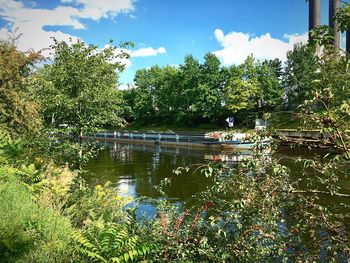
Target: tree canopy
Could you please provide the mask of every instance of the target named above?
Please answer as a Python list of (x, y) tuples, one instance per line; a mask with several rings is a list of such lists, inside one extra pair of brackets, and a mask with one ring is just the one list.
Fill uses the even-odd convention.
[(2, 124), (12, 132), (17, 134), (24, 133), (28, 135), (34, 134), (39, 132), (42, 126), (42, 122), (40, 116), (40, 104), (35, 100), (31, 82), (29, 76), (33, 75), (33, 70), (35, 63), (39, 62), (41, 58), (40, 54), (33, 51), (23, 52), (18, 51), (15, 45), (16, 39), (10, 39), (6, 41), (0, 41), (0, 124)]
[(83, 42), (72, 43), (60, 42), (56, 41), (53, 47), (54, 53), (53, 63), (47, 65), (39, 72), (40, 78), (38, 83), (38, 95), (43, 105), (43, 114), (46, 122), (57, 128), (63, 125), (68, 125), (71, 131), (77, 134), (90, 131), (94, 128), (98, 128), (107, 125), (119, 125), (123, 124), (123, 120), (121, 116), (121, 108), (122, 100), (120, 92), (117, 90), (118, 80), (118, 73), (124, 68), (120, 61), (129, 55), (122, 52), (116, 53), (117, 48), (112, 46), (102, 49), (92, 45), (87, 45)]

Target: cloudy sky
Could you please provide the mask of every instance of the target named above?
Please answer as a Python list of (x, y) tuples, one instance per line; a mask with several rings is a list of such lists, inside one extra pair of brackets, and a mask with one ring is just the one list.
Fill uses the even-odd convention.
[[(240, 64), (250, 53), (259, 59), (267, 59), (278, 58), (285, 61), (287, 51), (291, 49), (294, 43), (306, 40), (308, 23), (308, 5), (305, 0), (201, 0), (20, 0), (0, 0), (0, 39), (6, 39), (9, 32), (18, 27), (18, 33), (24, 33), (18, 42), (18, 48), (24, 51), (29, 49), (40, 50), (49, 46), (52, 42), (51, 37), (61, 40), (75, 39), (81, 39), (88, 43), (99, 45), (102, 49), (111, 38), (117, 43), (124, 41), (132, 41), (136, 46), (129, 51), (131, 55), (131, 61), (126, 61), (127, 67), (120, 80), (124, 84), (131, 83), (137, 69), (149, 67), (156, 64), (161, 65), (173, 65), (182, 64), (185, 54), (192, 54), (201, 61), (206, 52), (212, 52), (218, 56), (224, 65)], [(327, 24), (327, 0), (321, 0), (323, 22)], [(44, 50), (43, 54), (48, 54), (49, 50)]]

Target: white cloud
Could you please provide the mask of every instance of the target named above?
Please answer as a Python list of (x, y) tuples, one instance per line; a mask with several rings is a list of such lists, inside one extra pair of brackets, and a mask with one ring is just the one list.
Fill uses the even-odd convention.
[(298, 43), (306, 43), (308, 40), (308, 34), (307, 32), (301, 35), (297, 34), (284, 34), (283, 37), (289, 41), (289, 44), (294, 45)]
[(160, 54), (164, 54), (166, 53), (166, 49), (164, 47), (160, 47), (156, 49), (155, 49), (151, 47), (146, 47), (148, 48), (141, 48), (132, 52), (131, 55), (131, 57), (144, 57), (155, 56)]
[[(22, 34), (17, 43), (18, 50), (25, 51), (32, 49), (39, 52), (41, 49), (44, 56), (50, 56), (51, 51), (48, 47), (53, 44), (52, 36), (59, 41), (76, 42), (80, 39), (75, 36), (59, 31), (48, 30), (45, 26), (66, 26), (75, 29), (85, 29), (82, 19), (90, 19), (97, 21), (103, 18), (115, 18), (118, 14), (125, 13), (130, 13), (134, 8), (133, 4), (135, 0), (61, 0), (59, 5), (53, 9), (44, 9), (35, 7), (35, 1), (28, 7), (28, 2), (12, 0), (0, 0), (0, 17), (7, 22), (6, 26), (0, 29), (0, 39), (7, 39), (17, 29), (16, 34)], [(143, 57), (154, 56), (166, 53), (166, 50), (163, 46), (156, 49), (152, 47), (146, 47), (134, 51), (125, 49), (115, 49), (116, 54), (123, 51), (128, 53), (132, 57)], [(113, 62), (119, 62), (125, 65), (126, 70), (132, 65), (131, 59), (119, 58)], [(131, 17), (136, 18), (130, 14)]]
[(216, 29), (214, 33), (216, 39), (223, 48), (213, 52), (216, 56), (222, 60), (225, 65), (239, 64), (243, 63), (247, 56), (252, 55), (256, 58), (261, 60), (266, 59), (272, 59), (279, 58), (280, 60), (285, 61), (287, 51), (292, 50), (295, 43), (302, 42), (306, 42), (308, 37), (307, 32), (301, 35), (295, 34), (291, 35), (285, 34), (284, 37), (286, 41), (274, 38), (268, 33), (255, 37), (245, 33), (239, 32), (231, 32), (225, 35), (221, 29)]
[(133, 0), (98, 0), (100, 1), (92, 0), (61, 0), (62, 3), (70, 3), (78, 6), (82, 6), (80, 17), (85, 18), (91, 19), (96, 21), (102, 18), (114, 17), (121, 13), (127, 13), (134, 10)]
[[(51, 10), (45, 9), (26, 7), (24, 1), (6, 0), (0, 0), (0, 15), (2, 19), (8, 22), (6, 28), (0, 28), (0, 38), (4, 39), (16, 29), (18, 29), (17, 33), (22, 35), (18, 42), (18, 46), (19, 50), (24, 51), (31, 49), (38, 51), (47, 48), (54, 43), (50, 37), (53, 37), (60, 41), (68, 41), (71, 39), (75, 42), (78, 38), (75, 36), (58, 31), (51, 31), (43, 29), (46, 26), (67, 26), (76, 29), (85, 29), (84, 24), (79, 20), (84, 19), (91, 19), (96, 21), (102, 18), (113, 18), (121, 13), (128, 13), (134, 9), (133, 4), (134, 0), (102, 0), (98, 1), (92, 0), (61, 0), (61, 4), (70, 4), (75, 6), (59, 5), (55, 8)], [(49, 49), (42, 52), (45, 56), (49, 55)]]

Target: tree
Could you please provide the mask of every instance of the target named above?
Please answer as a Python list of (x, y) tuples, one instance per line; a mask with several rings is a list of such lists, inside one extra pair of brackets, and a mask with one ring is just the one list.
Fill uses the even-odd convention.
[(254, 108), (255, 102), (255, 98), (258, 96), (259, 90), (257, 74), (254, 64), (254, 58), (250, 56), (246, 60), (243, 64), (237, 67), (235, 66), (231, 67), (231, 77), (225, 89), (226, 99), (226, 107), (234, 113), (244, 109), (250, 110)]
[(138, 70), (135, 75), (134, 81), (137, 88), (135, 100), (135, 105), (134, 109), (135, 117), (136, 121), (142, 124), (149, 124), (153, 122), (158, 116), (158, 109), (156, 106), (157, 101), (156, 92), (159, 88), (162, 70), (159, 66), (154, 66), (149, 69)]
[(166, 123), (174, 123), (176, 120), (176, 116), (179, 112), (178, 102), (181, 98), (178, 93), (179, 83), (179, 76), (178, 71), (175, 67), (167, 65), (162, 69), (159, 86), (156, 92), (157, 99), (156, 103), (158, 111), (159, 121)]
[(313, 80), (315, 79), (317, 70), (317, 59), (315, 55), (315, 49), (311, 46), (300, 44), (296, 44), (293, 50), (287, 53), (287, 60), (285, 69), (283, 77), (283, 84), (285, 88), (289, 105), (295, 109), (296, 105), (303, 103), (303, 101), (311, 97), (312, 92), (313, 88)]
[(262, 117), (263, 113), (268, 109), (272, 109), (279, 105), (282, 97), (282, 89), (277, 72), (277, 66), (272, 66), (267, 62), (263, 63), (254, 61), (256, 60), (250, 55), (243, 64), (239, 66), (234, 66), (230, 68), (231, 76), (225, 88), (226, 107), (234, 113), (243, 110), (254, 111), (258, 113), (259, 117)]
[(129, 123), (133, 122), (135, 119), (135, 114), (133, 108), (134, 110), (135, 104), (135, 99), (137, 92), (136, 87), (132, 85), (128, 85), (128, 88), (124, 90), (121, 91), (123, 99), (123, 103), (124, 103), (123, 107), (123, 111), (122, 115), (125, 120)]
[(33, 74), (34, 65), (41, 59), (40, 54), (33, 51), (24, 52), (18, 51), (15, 45), (16, 38), (5, 41), (0, 41), (0, 124), (2, 124), (14, 134), (21, 134), (30, 135), (38, 133), (42, 126), (41, 118), (39, 113), (40, 109), (40, 105), (36, 102), (34, 97), (30, 78)]
[(184, 60), (184, 64), (181, 64), (179, 70), (180, 81), (179, 84), (179, 98), (178, 103), (179, 107), (179, 111), (177, 115), (177, 122), (182, 123), (193, 124), (196, 118), (196, 111), (198, 110), (193, 107), (194, 101), (198, 94), (197, 89), (200, 79), (200, 65), (198, 60), (191, 55), (187, 55)]
[(223, 108), (221, 99), (223, 99), (221, 95), (223, 91), (224, 81), (224, 77), (223, 72), (220, 65), (220, 61), (215, 55), (211, 53), (207, 53), (204, 57), (204, 64), (201, 65), (201, 74), (200, 83), (198, 87), (198, 95), (196, 99), (193, 107), (199, 111), (202, 119), (208, 119), (213, 122), (217, 122), (218, 118), (221, 116)]
[(121, 117), (121, 97), (120, 93), (117, 89), (118, 73), (123, 70), (124, 66), (119, 62), (121, 58), (126, 58), (128, 55), (122, 52), (116, 53), (116, 47), (111, 46), (101, 50), (97, 46), (87, 45), (81, 41), (74, 44), (55, 41), (53, 48), (55, 52), (53, 63), (45, 66), (39, 75), (43, 78), (38, 86), (38, 95), (43, 105), (43, 114), (47, 123), (52, 127), (58, 128), (64, 125), (68, 125), (70, 131), (81, 140), (83, 133), (91, 132), (105, 125), (123, 125), (123, 120)]
[(280, 77), (282, 73), (281, 64), (280, 60), (276, 59), (276, 60), (265, 61), (256, 64), (259, 84), (262, 91), (261, 101), (262, 105), (261, 105), (264, 111), (269, 110), (273, 110), (281, 104), (283, 95), (283, 88), (281, 84)]

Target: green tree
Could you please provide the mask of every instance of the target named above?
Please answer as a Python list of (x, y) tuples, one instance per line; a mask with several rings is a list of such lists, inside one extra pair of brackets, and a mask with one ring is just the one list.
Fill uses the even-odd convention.
[(76, 136), (81, 139), (83, 134), (93, 131), (106, 125), (122, 125), (124, 121), (121, 117), (121, 105), (122, 101), (120, 92), (117, 90), (118, 78), (118, 73), (122, 71), (124, 67), (118, 60), (125, 58), (129, 55), (122, 53), (116, 54), (116, 47), (109, 47), (101, 50), (96, 46), (86, 44), (80, 41), (74, 44), (56, 41), (53, 47), (55, 52), (53, 63), (45, 66), (40, 75), (42, 78), (38, 84), (38, 95), (43, 105), (43, 114), (46, 121), (51, 127), (58, 128), (63, 125), (68, 125), (70, 131)]
[(264, 111), (273, 109), (280, 104), (283, 92), (277, 72), (277, 66), (270, 66), (268, 62), (256, 62), (252, 56), (249, 56), (243, 64), (239, 66), (234, 66), (230, 68), (231, 76), (225, 88), (226, 107), (234, 113), (243, 110), (254, 111), (258, 113), (259, 117), (262, 117)]
[(222, 114), (222, 92), (224, 84), (224, 71), (220, 66), (220, 60), (214, 55), (209, 53), (204, 56), (205, 61), (202, 65), (191, 55), (186, 56), (183, 64), (178, 68), (169, 65), (162, 68), (158, 66), (154, 66), (149, 69), (142, 69), (137, 72), (134, 79), (136, 88), (135, 102), (133, 108), (135, 116), (137, 122), (143, 124), (160, 123), (195, 124), (204, 121), (216, 122)]
[(180, 89), (179, 95), (181, 99), (179, 102), (179, 108), (180, 110), (177, 115), (177, 122), (180, 123), (193, 124), (196, 118), (196, 112), (199, 110), (193, 105), (198, 95), (198, 87), (200, 82), (201, 72), (200, 62), (191, 55), (187, 55), (184, 60), (184, 64), (181, 64), (179, 70), (180, 81), (179, 85)]
[(129, 123), (135, 121), (135, 112), (134, 114), (135, 101), (136, 93), (137, 91), (135, 87), (131, 85), (129, 85), (127, 89), (121, 91), (123, 99), (124, 104), (123, 107), (123, 111), (122, 115), (125, 120)]
[(5, 125), (5, 127), (15, 134), (20, 134), (31, 135), (36, 134), (40, 131), (42, 124), (40, 114), (40, 106), (35, 100), (30, 77), (34, 74), (34, 67), (35, 63), (39, 62), (41, 58), (40, 54), (32, 51), (24, 52), (18, 51), (15, 45), (16, 38), (5, 41), (0, 41), (0, 124)]
[(159, 115), (157, 105), (157, 91), (159, 87), (161, 79), (162, 69), (158, 66), (154, 66), (149, 69), (138, 70), (135, 75), (134, 81), (137, 89), (136, 91), (134, 111), (136, 121), (141, 124), (145, 125), (150, 124), (156, 120)]
[(296, 44), (293, 50), (287, 53), (287, 60), (283, 77), (283, 84), (285, 88), (288, 100), (288, 104), (294, 109), (305, 100), (311, 98), (312, 94), (313, 86), (313, 80), (315, 79), (317, 71), (317, 59), (315, 55), (315, 49), (311, 46), (300, 44)]
[(224, 77), (223, 72), (220, 65), (220, 61), (215, 55), (211, 53), (207, 53), (204, 57), (204, 64), (201, 65), (201, 75), (200, 82), (197, 89), (198, 94), (195, 98), (194, 109), (198, 111), (200, 115), (200, 118), (209, 120), (216, 123), (221, 116), (223, 108), (222, 105), (222, 95), (224, 83)]
[(254, 57), (248, 57), (244, 63), (238, 67), (232, 66), (230, 70), (231, 76), (228, 83), (225, 88), (226, 100), (226, 107), (234, 113), (244, 109), (250, 109), (254, 108), (255, 104), (255, 98), (260, 96), (259, 86), (256, 69), (254, 65)]
[(178, 70), (174, 67), (168, 65), (162, 68), (160, 85), (157, 90), (157, 103), (156, 103), (158, 111), (159, 117), (159, 122), (170, 123), (174, 123), (176, 120), (176, 116), (179, 112), (179, 107), (178, 105), (181, 98), (178, 93), (179, 85), (179, 77)]
[(277, 60), (263, 61), (261, 64), (260, 62), (256, 64), (259, 84), (262, 91), (261, 98), (262, 107), (264, 111), (271, 110), (275, 110), (282, 102), (283, 92), (283, 88), (281, 82), (280, 77), (282, 73), (281, 65), (281, 61)]

